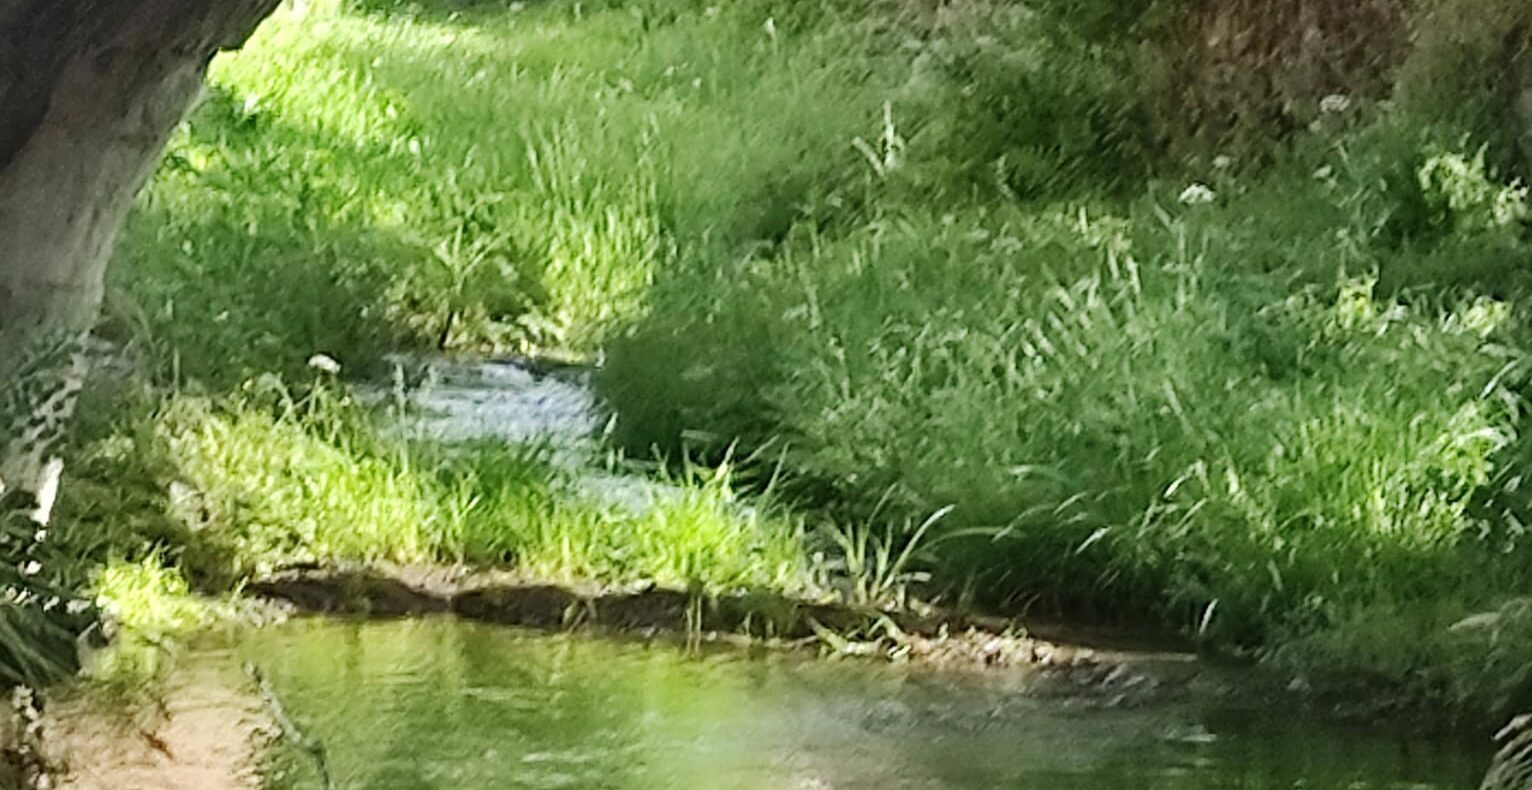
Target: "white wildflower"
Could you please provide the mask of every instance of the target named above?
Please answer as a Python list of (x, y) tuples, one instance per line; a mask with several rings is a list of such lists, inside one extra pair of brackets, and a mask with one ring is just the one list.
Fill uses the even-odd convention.
[(89, 609), (91, 605), (89, 601), (78, 599), (68, 601), (65, 606), (66, 612), (72, 615), (76, 615), (84, 612)]
[(1320, 109), (1322, 113), (1331, 114), (1337, 114), (1346, 112), (1350, 108), (1351, 100), (1347, 96), (1340, 94), (1331, 94), (1322, 98), (1320, 102)]
[(328, 374), (337, 375), (341, 372), (341, 364), (333, 358), (322, 353), (312, 355), (307, 361), (307, 366), (312, 369)]
[(46, 529), (38, 529), (34, 534), (34, 542), (39, 543), (45, 542), (48, 536), (48, 533)]
[(1212, 165), (1215, 170), (1226, 170), (1233, 166), (1233, 159), (1226, 155), (1217, 155), (1212, 161)]
[(1189, 205), (1205, 204), (1213, 202), (1216, 198), (1216, 194), (1212, 189), (1201, 183), (1193, 183), (1182, 192), (1178, 199), (1182, 204)]
[(19, 567), (20, 573), (25, 576), (30, 576), (35, 575), (42, 570), (42, 566), (37, 560), (30, 560)]

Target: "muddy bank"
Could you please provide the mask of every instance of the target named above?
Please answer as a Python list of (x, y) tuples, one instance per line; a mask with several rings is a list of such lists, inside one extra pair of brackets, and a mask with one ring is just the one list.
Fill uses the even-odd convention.
[(887, 611), (759, 593), (700, 598), (678, 590), (650, 587), (632, 589), (574, 588), (526, 581), (507, 574), (463, 572), (440, 568), (301, 568), (287, 571), (249, 584), (246, 593), (285, 602), (303, 613), (393, 618), (445, 613), (480, 622), (548, 630), (580, 629), (622, 636), (703, 643), (731, 642), (764, 648), (813, 648), (837, 654), (915, 662), (941, 670), (1020, 670), (1048, 676), (1059, 690), (1088, 691), (1109, 705), (1140, 703), (1190, 685), (1217, 685), (1208, 666), (1188, 650), (1119, 632), (1081, 630), (1073, 635), (1061, 627), (935, 610), (921, 613)]

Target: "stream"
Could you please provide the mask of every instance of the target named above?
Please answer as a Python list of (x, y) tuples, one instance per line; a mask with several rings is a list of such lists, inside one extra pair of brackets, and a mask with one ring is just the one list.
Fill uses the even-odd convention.
[[(388, 622), (308, 618), (232, 636), (186, 655), (186, 663), (237, 677), (242, 662), (259, 666), (293, 722), (322, 747), (335, 787), (347, 790), (490, 790), (504, 788), (818, 790), (1034, 788), (1097, 790), (1124, 788), (1413, 788), (1476, 788), (1490, 750), (1467, 742), (1411, 735), (1384, 727), (1346, 727), (1293, 717), (1288, 711), (1236, 705), (1227, 696), (1192, 694), (1139, 707), (1103, 705), (1098, 698), (1037, 693), (1025, 672), (960, 672), (866, 661), (825, 661), (802, 653), (686, 648), (668, 643), (497, 627), (441, 615)], [(410, 403), (399, 428), (416, 436), (449, 440), (481, 438), (549, 442), (556, 462), (575, 470), (589, 494), (635, 505), (664, 494), (664, 485), (607, 471), (598, 465), (600, 412), (580, 372), (539, 376), (513, 363), (426, 362), (424, 386), (400, 391)], [(324, 787), (312, 753), (290, 746), (277, 749), (269, 772), (276, 790)]]
[(396, 429), (414, 439), (442, 442), (488, 440), (519, 444), (546, 444), (552, 461), (572, 475), (578, 494), (639, 510), (655, 497), (668, 496), (674, 488), (642, 476), (611, 471), (602, 464), (599, 434), (606, 424), (589, 381), (589, 370), (572, 366), (552, 372), (535, 372), (523, 363), (510, 360), (454, 360), (435, 357), (419, 359), (393, 357), (397, 380), (416, 379), (414, 386), (372, 387), (361, 390), (363, 398), (372, 402), (401, 401), (406, 408)]
[[(1037, 788), (1095, 790), (1130, 788), (1335, 788), (1475, 788), (1486, 756), (1465, 746), (1376, 729), (1353, 729), (1191, 700), (1125, 709), (1088, 704), (1082, 699), (1032, 694), (1022, 674), (956, 673), (871, 662), (817, 660), (799, 653), (755, 655), (736, 649), (696, 653), (671, 645), (570, 634), (552, 635), (434, 617), (390, 623), (308, 619), (247, 633), (235, 644), (194, 654), (190, 660), (233, 665), (240, 660), (258, 663), (304, 734), (323, 743), (336, 788), (348, 790), (491, 790), (503, 788), (818, 790)], [(308, 753), (283, 749), (273, 773), (278, 790), (322, 787)]]

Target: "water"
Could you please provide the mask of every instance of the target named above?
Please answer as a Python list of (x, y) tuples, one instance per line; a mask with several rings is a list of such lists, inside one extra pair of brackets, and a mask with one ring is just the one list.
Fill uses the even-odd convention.
[[(414, 409), (404, 428), (414, 436), (448, 442), (490, 438), (513, 442), (548, 441), (560, 449), (589, 450), (601, 422), (594, 393), (583, 370), (571, 369), (567, 375), (540, 375), (514, 361), (458, 360), (436, 357), (416, 361), (401, 357), (393, 359), (395, 365), (420, 369), (420, 384), (404, 392), (405, 399)], [(381, 387), (372, 391), (383, 396)]]
[[(537, 634), (440, 618), (386, 623), (308, 620), (252, 632), (232, 649), (200, 654), (205, 661), (253, 660), (263, 668), (294, 719), (325, 744), (337, 786), (349, 790), (459, 790), (529, 788), (785, 790), (789, 789), (1126, 788), (1476, 788), (1486, 755), (1457, 744), (1295, 720), (1286, 712), (1237, 713), (1190, 701), (1127, 710), (1107, 709), (1075, 699), (1031, 695), (1025, 675), (942, 673), (870, 663), (815, 661), (796, 655), (750, 656), (739, 650), (696, 655), (668, 646), (582, 636)], [(287, 754), (284, 790), (318, 786), (312, 766), (295, 754)]]
[[(658, 498), (675, 496), (676, 488), (644, 476), (615, 472), (605, 467), (599, 435), (606, 423), (585, 369), (571, 368), (558, 375), (539, 373), (516, 361), (456, 359), (433, 357), (417, 360), (399, 357), (393, 363), (421, 371), (420, 384), (403, 392), (403, 398), (410, 408), (398, 429), (410, 437), (448, 443), (488, 439), (515, 444), (543, 443), (551, 447), (551, 459), (570, 473), (576, 484), (575, 494), (640, 511)], [(362, 389), (363, 396), (378, 403), (393, 396), (389, 389), (376, 386)]]

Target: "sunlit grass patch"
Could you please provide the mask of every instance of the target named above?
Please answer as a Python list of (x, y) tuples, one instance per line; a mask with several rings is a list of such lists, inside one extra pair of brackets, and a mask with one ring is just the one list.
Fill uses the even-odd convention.
[(504, 451), (481, 447), (448, 463), (444, 477), (450, 485), (474, 491), (473, 503), (462, 519), (460, 536), (449, 550), (472, 562), (505, 562), (534, 578), (571, 582), (648, 583), (709, 593), (751, 589), (791, 594), (808, 590), (810, 577), (803, 526), (765, 499), (743, 500), (731, 486), (728, 468), (689, 468), (681, 478), (656, 480), (636, 495), (638, 501), (607, 501), (598, 490), (581, 489), (572, 478), (542, 474), (531, 478), (519, 473), (520, 464)]
[(194, 595), (178, 568), (166, 565), (160, 552), (154, 551), (134, 563), (115, 557), (95, 572), (89, 588), (103, 616), (103, 627), (112, 640), (109, 647), (96, 650), (85, 668), (92, 686), (124, 696), (146, 691), (163, 675), (179, 642), (217, 623), (234, 618), (234, 610), (228, 604)]
[(154, 644), (193, 632), (217, 619), (216, 607), (208, 602), (193, 598), (188, 583), (176, 569), (166, 566), (160, 554), (152, 552), (141, 560), (132, 563), (115, 557), (97, 571), (90, 585), (96, 597), (96, 602), (114, 628), (131, 640)]
[(280, 10), (243, 51), (214, 63), (210, 97), (176, 138), (125, 237), (117, 279), (133, 304), (121, 321), (159, 341), (162, 372), (231, 383), (267, 370), (297, 373), (308, 353), (325, 350), (360, 371), (400, 344), (486, 350), (550, 348), (592, 352), (616, 325), (644, 310), (650, 282), (682, 243), (727, 249), (780, 236), (816, 191), (812, 176), (827, 169), (808, 152), (833, 151), (832, 162), (855, 162), (851, 139), (865, 131), (881, 99), (862, 90), (864, 75), (844, 62), (842, 45), (860, 38), (839, 28), (782, 41), (762, 31), (767, 11), (743, 7), (622, 9), (556, 2), (517, 9), (483, 7), (451, 18), (406, 6), (370, 10), (343, 3), (314, 3), (301, 14)]
[(280, 394), (271, 406), (235, 403), (231, 408), (192, 398), (174, 399), (159, 417), (159, 429), (184, 493), (173, 505), (198, 528), (214, 530), (237, 547), (237, 554), (269, 569), (272, 562), (342, 559), (418, 562), (432, 557), (443, 525), (459, 517), (464, 504), (432, 485), (428, 470), (416, 470), (410, 453), (369, 437), (359, 408), (321, 389), (302, 401)]

